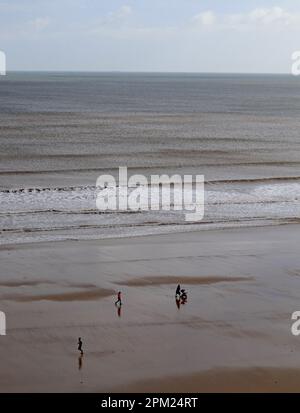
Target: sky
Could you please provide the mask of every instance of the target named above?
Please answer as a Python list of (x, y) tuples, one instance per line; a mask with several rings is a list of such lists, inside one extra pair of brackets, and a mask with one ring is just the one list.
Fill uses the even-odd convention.
[(186, 72), (272, 73), (290, 73), (292, 64), (291, 54), (300, 49), (300, 0), (294, 0), (106, 0), (0, 0), (0, 49), (6, 53), (7, 70), (60, 70), (83, 71)]

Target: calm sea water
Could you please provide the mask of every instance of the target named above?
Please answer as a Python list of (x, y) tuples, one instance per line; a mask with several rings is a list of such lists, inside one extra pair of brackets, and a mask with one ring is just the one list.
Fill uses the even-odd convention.
[[(50, 240), (102, 238), (239, 226), (274, 225), (298, 221), (300, 216), (300, 78), (290, 76), (242, 75), (164, 74), (11, 73), (0, 79), (0, 215), (1, 243), (38, 242)], [(182, 212), (176, 211), (98, 213), (95, 204), (97, 192), (95, 185), (97, 177), (103, 173), (117, 174), (118, 166), (128, 166), (129, 174), (204, 174), (206, 181), (204, 221), (196, 224), (186, 223)]]

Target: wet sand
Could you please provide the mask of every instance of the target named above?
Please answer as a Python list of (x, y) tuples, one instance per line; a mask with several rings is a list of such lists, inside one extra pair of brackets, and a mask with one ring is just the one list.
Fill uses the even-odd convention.
[[(300, 258), (299, 253), (300, 225), (287, 225), (274, 227), (248, 228), (131, 238), (78, 242), (73, 241), (0, 247), (0, 310), (5, 311), (7, 319), (7, 335), (0, 337), (1, 362), (0, 392), (49, 392), (168, 391), (173, 392), (200, 391), (300, 391), (300, 338), (291, 334), (291, 314), (300, 309)], [(187, 304), (177, 307), (174, 295), (178, 281), (188, 292)], [(121, 311), (115, 307), (116, 294), (120, 289), (124, 295)], [(83, 340), (84, 357), (80, 358), (77, 349), (77, 340), (80, 335)]]
[(125, 281), (116, 283), (122, 285), (139, 287), (140, 286), (149, 286), (154, 285), (158, 286), (162, 285), (179, 284), (184, 280), (184, 285), (205, 285), (218, 283), (223, 282), (246, 281), (252, 279), (249, 277), (218, 277), (214, 276), (200, 277), (188, 277), (184, 275), (180, 275), (176, 276), (160, 276), (144, 277), (132, 279)]
[(225, 393), (275, 393), (279, 392), (290, 393), (299, 393), (300, 387), (300, 370), (296, 369), (263, 368), (258, 367), (239, 369), (215, 369), (199, 373), (186, 376), (171, 377), (167, 378), (136, 383), (121, 390), (124, 392), (155, 393), (159, 392), (166, 393)]
[(115, 291), (111, 290), (98, 288), (93, 288), (92, 290), (88, 290), (78, 291), (63, 293), (52, 294), (30, 295), (22, 295), (18, 294), (12, 295), (3, 295), (2, 299), (7, 301), (8, 300), (23, 302), (44, 301), (60, 301), (64, 302), (71, 301), (85, 301), (94, 300), (113, 295)]

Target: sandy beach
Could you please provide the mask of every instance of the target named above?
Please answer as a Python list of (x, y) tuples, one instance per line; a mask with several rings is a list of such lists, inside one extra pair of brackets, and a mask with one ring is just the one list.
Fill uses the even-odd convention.
[[(0, 253), (1, 264), (0, 277), (1, 293), (0, 310), (7, 314), (7, 335), (0, 337), (1, 362), (0, 392), (116, 392), (120, 391), (163, 392), (300, 391), (300, 339), (291, 334), (291, 314), (300, 309), (299, 294), (300, 260), (299, 255), (300, 225), (289, 225), (196, 232), (94, 241), (70, 241), (1, 246)], [(188, 292), (187, 303), (177, 308), (174, 295), (177, 283), (181, 283)], [(114, 303), (118, 290), (123, 292), (123, 306), (119, 315)], [(77, 340), (80, 335), (83, 341), (84, 357), (78, 357)]]
[[(189, 393), (187, 399), (168, 404), (172, 407), (212, 407), (217, 402), (244, 407), (245, 398), (218, 397), (218, 393), (300, 393), (300, 3), (295, 1), (136, 1), (78, 0), (42, 1), (0, 0), (0, 403), (18, 409), (49, 407), (75, 409), (168, 407), (167, 396)], [(163, 393), (161, 405), (144, 403), (150, 393)], [(246, 402), (261, 407), (261, 402), (249, 395)], [(280, 399), (286, 408), (286, 396)]]

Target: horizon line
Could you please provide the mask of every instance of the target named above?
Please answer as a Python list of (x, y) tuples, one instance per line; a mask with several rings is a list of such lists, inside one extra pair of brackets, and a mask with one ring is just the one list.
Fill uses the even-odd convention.
[(216, 72), (212, 71), (154, 71), (144, 71), (122, 70), (72, 70), (66, 69), (62, 70), (52, 69), (40, 69), (36, 70), (26, 69), (22, 69), (18, 70), (7, 70), (5, 74), (14, 73), (99, 73), (134, 74), (194, 74), (217, 75), (289, 75), (293, 76), (293, 74), (289, 72), (234, 72), (226, 71), (222, 72), (220, 71)]

